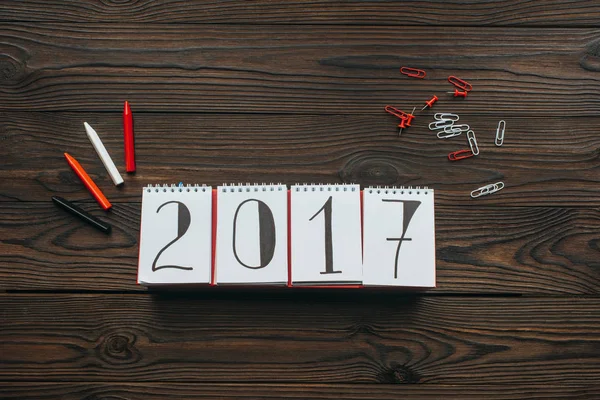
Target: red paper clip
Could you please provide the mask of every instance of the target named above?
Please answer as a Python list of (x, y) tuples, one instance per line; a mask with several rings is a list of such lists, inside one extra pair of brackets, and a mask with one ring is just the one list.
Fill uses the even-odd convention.
[(410, 77), (422, 79), (426, 77), (426, 72), (423, 70), (407, 67), (401, 67), (400, 72), (405, 75)]
[(460, 91), (457, 89), (455, 89), (454, 92), (448, 92), (446, 93), (453, 94), (454, 94), (454, 97), (462, 97), (466, 98), (468, 94), (468, 92), (466, 91)]
[(448, 158), (450, 161), (454, 161), (461, 160), (467, 158), (473, 157), (474, 155), (470, 149), (464, 149), (462, 150), (456, 151), (448, 154)]
[(415, 116), (411, 113), (407, 113), (389, 105), (384, 107), (384, 110), (392, 115), (393, 115), (402, 120), (406, 122), (406, 126), (410, 126), (412, 121), (413, 120)]
[(461, 79), (454, 76), (448, 76), (448, 81), (456, 87), (463, 90), (469, 93), (472, 89), (472, 85), (469, 83)]
[(392, 115), (393, 115), (401, 119), (406, 118), (408, 114), (392, 106), (387, 105), (387, 106), (384, 107), (384, 110)]

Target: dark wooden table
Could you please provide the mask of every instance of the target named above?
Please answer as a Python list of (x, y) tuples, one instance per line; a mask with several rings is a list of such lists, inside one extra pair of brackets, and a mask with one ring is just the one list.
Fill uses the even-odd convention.
[[(435, 1), (405, 2), (147, 1), (3, 1), (0, 11), (0, 397), (20, 399), (356, 398), (504, 399), (543, 398), (600, 398), (600, 72), (600, 3), (596, 1)], [(136, 284), (141, 188), (146, 184), (181, 182), (216, 184), (227, 182), (355, 182), (364, 185), (421, 185), (435, 188), (438, 288), (425, 293), (337, 291), (209, 291), (154, 295)], [(477, 131), (481, 156), (452, 164), (445, 155), (464, 146), (464, 140), (436, 140), (426, 127), (432, 112), (423, 112), (399, 139), (395, 119), (382, 112), (387, 103), (409, 110), (436, 94), (441, 98), (434, 110), (456, 112)], [(52, 194), (70, 198), (97, 215), (103, 214), (63, 160), (65, 150), (80, 159), (115, 205), (105, 217), (115, 229), (108, 237), (66, 215), (49, 201)], [(96, 128), (123, 172), (121, 115), (123, 100), (130, 100), (135, 117), (138, 172), (117, 190), (83, 133), (84, 120)], [(474, 89), (467, 99), (455, 99), (443, 92), (454, 89), (445, 81), (452, 74), (471, 81)], [(475, 201), (469, 197), (470, 190), (502, 179), (505, 190)], [(398, 72), (402, 65), (426, 69), (426, 80), (409, 79)], [(503, 118), (507, 124), (505, 146), (493, 146), (496, 124)]]

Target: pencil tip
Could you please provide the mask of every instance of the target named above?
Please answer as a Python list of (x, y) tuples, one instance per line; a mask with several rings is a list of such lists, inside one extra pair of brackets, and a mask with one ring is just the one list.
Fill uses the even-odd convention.
[(96, 133), (94, 129), (86, 122), (84, 122), (84, 126), (86, 131), (86, 133), (88, 136), (93, 135)]
[(124, 104), (124, 112), (125, 114), (129, 114), (131, 113), (130, 106), (128, 101), (125, 101)]

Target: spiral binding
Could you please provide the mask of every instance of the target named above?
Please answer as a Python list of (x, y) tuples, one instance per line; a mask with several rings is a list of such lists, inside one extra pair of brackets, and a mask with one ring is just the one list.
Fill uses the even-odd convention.
[(405, 187), (405, 186), (396, 187), (394, 186), (390, 187), (386, 186), (383, 187), (379, 186), (374, 187), (370, 187), (363, 189), (370, 194), (374, 193), (379, 194), (398, 194), (405, 195), (403, 194), (414, 195), (412, 194), (421, 195), (428, 195), (429, 193), (433, 194), (434, 190), (427, 187), (416, 186), (416, 187), (409, 186)]
[(248, 183), (242, 184), (243, 183), (234, 184), (236, 183), (229, 184), (225, 183), (218, 187), (218, 191), (223, 193), (230, 192), (228, 193), (239, 192), (274, 192), (287, 191), (287, 185), (280, 183), (275, 184), (273, 183), (266, 184), (266, 183)]
[(340, 192), (353, 192), (360, 191), (360, 186), (357, 184), (327, 184), (301, 183), (294, 184), (290, 189), (296, 192), (309, 192), (307, 191), (315, 192), (319, 191), (320, 192), (333, 192), (331, 191)]
[(184, 186), (181, 182), (179, 185), (173, 184), (157, 184), (155, 185), (149, 184), (143, 188), (144, 191), (149, 193), (152, 192), (158, 193), (177, 192), (206, 192), (212, 190), (212, 188), (206, 185), (193, 184), (188, 184)]
[[(225, 183), (217, 189), (222, 192), (264, 192), (287, 191), (287, 185), (280, 183), (263, 183), (227, 184)], [(206, 192), (212, 190), (212, 187), (202, 184), (180, 184), (149, 184), (142, 189), (146, 192), (164, 193), (171, 192)], [(351, 192), (360, 191), (360, 186), (357, 184), (330, 184), (298, 183), (289, 188), (297, 192), (303, 191), (338, 192)], [(431, 188), (418, 186), (414, 187), (410, 186), (402, 186), (398, 187), (394, 186), (371, 186), (365, 188), (364, 191), (370, 194), (374, 193), (379, 194), (393, 194), (426, 195), (435, 191)]]

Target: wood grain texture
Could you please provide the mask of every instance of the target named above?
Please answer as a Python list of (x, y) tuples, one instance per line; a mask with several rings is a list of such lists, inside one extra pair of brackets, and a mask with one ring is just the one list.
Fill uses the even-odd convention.
[[(437, 292), (450, 293), (572, 294), (600, 294), (600, 211), (596, 209), (526, 208), (495, 208), (471, 206), (467, 208), (451, 207), (436, 208)], [(65, 213), (48, 201), (44, 203), (3, 203), (0, 214), (0, 290), (145, 290), (136, 284), (140, 209), (140, 203), (116, 204), (110, 213), (103, 213), (95, 205), (87, 204), (82, 206), (112, 224), (113, 232), (109, 237)]]
[(146, 381), (242, 382), (383, 383), (464, 384), (596, 384), (600, 366), (599, 298), (433, 298), (375, 295), (360, 299), (328, 293), (323, 296), (290, 296), (286, 294), (245, 295), (234, 293), (220, 299), (207, 296), (167, 296), (152, 299), (147, 295), (0, 295), (1, 322), (0, 341), (0, 381), (106, 381), (117, 382)]
[[(131, 101), (137, 111), (167, 112), (171, 111), (237, 113), (261, 113), (366, 114), (377, 112), (386, 104), (395, 104), (403, 108), (424, 103), (434, 93), (440, 94), (454, 88), (447, 81), (448, 76), (454, 74), (470, 81), (475, 88), (466, 100), (448, 100), (459, 114), (482, 114), (503, 117), (522, 115), (555, 116), (596, 116), (600, 108), (597, 92), (600, 88), (599, 30), (593, 29), (444, 28), (434, 27), (363, 27), (327, 26), (163, 25), (141, 24), (135, 25), (4, 23), (0, 29), (0, 110), (119, 111), (124, 98)], [(412, 79), (400, 74), (398, 68), (404, 65), (420, 67), (430, 72), (426, 80)]]
[(491, 400), (529, 400), (556, 399), (585, 400), (600, 397), (600, 389), (599, 385), (581, 386), (549, 385), (454, 385), (342, 384), (244, 384), (160, 382), (128, 383), (49, 383), (27, 382), (3, 382), (0, 388), (0, 395), (5, 400), (44, 400), (53, 399), (70, 400), (93, 399), (143, 400), (182, 399), (268, 399), (272, 398), (317, 399), (346, 399), (365, 400), (369, 399), (396, 400), (401, 398), (437, 400), (442, 398), (446, 400), (486, 399)]
[[(596, 133), (600, 124), (600, 5), (597, 1), (427, 0), (417, 3), (381, 1), (226, 1), (141, 0), (23, 1), (0, 1), (0, 334), (0, 399), (107, 399), (270, 398), (583, 399), (600, 398), (600, 138)], [(210, 288), (182, 293), (151, 293), (136, 284), (141, 187), (150, 183), (175, 183), (179, 181), (216, 185), (225, 182), (354, 182), (366, 185), (430, 186), (436, 189), (437, 289), (416, 295), (397, 291)], [(433, 110), (456, 112), (476, 130), (482, 156), (456, 163), (447, 162), (446, 153), (466, 147), (465, 137), (438, 141), (426, 128), (432, 111), (422, 113), (400, 139), (396, 135), (396, 120), (381, 110), (388, 103), (409, 111), (435, 94), (441, 98)], [(131, 101), (136, 122), (138, 172), (115, 189), (83, 133), (83, 120), (95, 126), (120, 169), (123, 165), (121, 111), (124, 99)], [(77, 157), (116, 205), (110, 213), (102, 213), (62, 159), (65, 150)], [(51, 195), (62, 195), (112, 223), (115, 231), (107, 237), (51, 205)], [(449, 98), (447, 75), (458, 75), (475, 85), (467, 100)], [(502, 192), (474, 201), (467, 196), (472, 189), (500, 179), (507, 184)], [(507, 120), (507, 143), (500, 149), (491, 143), (499, 119)], [(427, 80), (414, 80), (398, 73), (401, 65), (427, 69)]]
[(490, 1), (457, 1), (425, 0), (417, 2), (361, 1), (346, 2), (342, 1), (271, 1), (263, 0), (248, 2), (238, 0), (225, 2), (203, 1), (163, 0), (159, 2), (148, 0), (137, 1), (89, 0), (73, 2), (57, 1), (35, 1), (3, 0), (0, 4), (0, 21), (36, 21), (121, 23), (138, 22), (150, 22), (171, 23), (175, 22), (221, 24), (226, 23), (253, 24), (259, 23), (280, 24), (368, 24), (477, 26), (597, 26), (600, 5), (595, 1), (564, 1), (550, 0), (525, 2), (516, 0)]
[[(483, 204), (502, 207), (525, 206), (600, 206), (600, 138), (590, 126), (600, 125), (600, 118), (508, 118), (504, 147), (493, 145), (498, 118), (486, 116), (464, 116), (462, 120), (475, 130), (481, 150), (480, 156), (458, 162), (448, 162), (447, 153), (468, 147), (465, 135), (447, 140), (439, 139), (426, 127), (432, 119), (431, 112), (420, 115), (399, 139), (397, 135), (397, 119), (387, 114), (381, 108), (367, 116), (171, 114), (135, 113), (137, 174), (131, 175), (124, 172), (121, 113), (62, 113), (0, 112), (0, 156), (4, 164), (0, 178), (10, 184), (0, 185), (0, 201), (46, 201), (53, 195), (90, 202), (94, 201), (64, 160), (63, 152), (69, 152), (81, 162), (112, 202), (140, 202), (142, 187), (149, 184), (183, 182), (219, 185), (225, 182), (280, 182), (291, 184), (299, 182), (356, 183), (363, 185), (427, 186), (436, 189), (436, 205), (470, 206)], [(98, 132), (127, 181), (123, 187), (115, 187), (84, 133), (83, 121), (89, 122)], [(502, 180), (507, 188), (496, 194), (474, 200), (468, 195), (473, 189)], [(452, 110), (441, 106), (435, 110)]]

